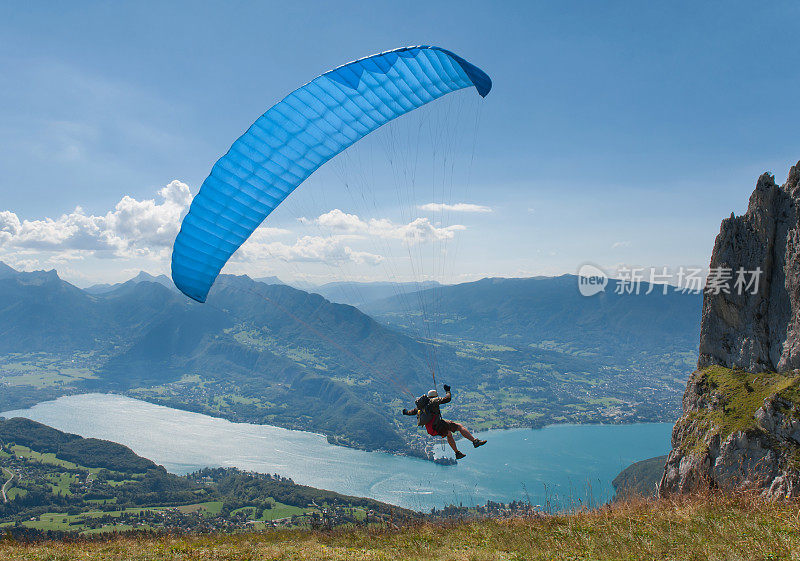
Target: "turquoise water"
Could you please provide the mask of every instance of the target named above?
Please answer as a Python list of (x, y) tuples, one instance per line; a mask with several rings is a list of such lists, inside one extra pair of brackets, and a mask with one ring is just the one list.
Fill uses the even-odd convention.
[(322, 435), (267, 426), (239, 423), (160, 406), (118, 395), (84, 394), (41, 403), (29, 409), (1, 413), (4, 417), (23, 416), (80, 436), (107, 439), (127, 445), (138, 454), (151, 459), (175, 474), (184, 474), (206, 466), (228, 466), (291, 477), (295, 482), (352, 495), (365, 496), (420, 511), (452, 504), (474, 505), (492, 501), (530, 500), (534, 504), (563, 508), (578, 504), (600, 504), (613, 497), (612, 479), (629, 463), (667, 453), (670, 447), (671, 424), (661, 423), (625, 425), (553, 425), (540, 430), (518, 429), (481, 433), (489, 444), (476, 451), (463, 439), (458, 445), (468, 455), (455, 466), (440, 466), (427, 461), (375, 452), (366, 452), (330, 445)]

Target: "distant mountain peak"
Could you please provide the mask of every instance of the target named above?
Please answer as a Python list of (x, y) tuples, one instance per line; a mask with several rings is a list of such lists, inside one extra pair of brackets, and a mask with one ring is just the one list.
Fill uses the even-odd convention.
[(170, 278), (163, 274), (156, 276), (141, 270), (136, 276), (124, 282), (112, 284), (105, 283), (92, 285), (83, 290), (88, 293), (94, 295), (100, 295), (112, 292), (120, 288), (138, 284), (143, 282), (147, 282), (159, 284), (171, 290), (177, 290)]
[(33, 280), (39, 282), (51, 280), (61, 280), (56, 270), (55, 269), (45, 270), (37, 270), (28, 272), (24, 271), (19, 271), (1, 261), (0, 262), (0, 279), (4, 278), (23, 277), (27, 280)]
[(14, 276), (19, 272), (5, 263), (0, 260), (0, 278), (8, 278)]
[(134, 277), (126, 282), (154, 282), (161, 283), (168, 282), (171, 286), (172, 281), (169, 277), (164, 274), (154, 275), (142, 270)]
[(257, 282), (260, 282), (266, 284), (286, 284), (281, 279), (276, 276), (267, 276), (265, 277), (261, 277), (253, 279)]

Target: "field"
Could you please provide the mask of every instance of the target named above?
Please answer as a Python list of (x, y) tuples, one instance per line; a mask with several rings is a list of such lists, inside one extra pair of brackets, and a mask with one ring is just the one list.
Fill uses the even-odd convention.
[(11, 353), (0, 357), (0, 382), (10, 387), (19, 386), (28, 386), (36, 389), (55, 388), (64, 388), (82, 380), (97, 379), (92, 369), (98, 362), (98, 357), (92, 353), (82, 352), (77, 352), (65, 357), (40, 353)]
[(0, 558), (26, 560), (97, 559), (184, 560), (229, 559), (388, 560), (420, 558), (459, 561), (507, 559), (514, 560), (709, 559), (741, 559), (790, 560), (800, 555), (800, 523), (797, 502), (767, 502), (751, 497), (707, 496), (668, 500), (633, 499), (595, 510), (556, 516), (463, 522), (422, 523), (397, 529), (355, 529), (327, 531), (275, 530), (229, 534), (145, 536), (116, 537), (104, 541), (20, 543), (10, 540), (0, 541)]

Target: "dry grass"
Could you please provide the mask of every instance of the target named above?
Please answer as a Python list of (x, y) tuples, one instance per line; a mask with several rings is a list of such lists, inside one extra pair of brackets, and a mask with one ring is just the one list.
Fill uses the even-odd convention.
[(273, 531), (259, 533), (153, 537), (122, 537), (96, 542), (47, 542), (29, 545), (0, 540), (0, 559), (41, 560), (101, 559), (176, 560), (295, 560), (382, 560), (419, 559), (465, 561), (512, 559), (520, 560), (551, 559), (589, 560), (622, 559), (779, 560), (800, 559), (800, 502), (770, 502), (742, 495), (736, 496), (710, 495), (699, 497), (652, 500), (631, 499), (623, 503), (590, 511), (550, 517), (444, 524), (427, 523), (398, 530), (359, 530), (327, 532)]

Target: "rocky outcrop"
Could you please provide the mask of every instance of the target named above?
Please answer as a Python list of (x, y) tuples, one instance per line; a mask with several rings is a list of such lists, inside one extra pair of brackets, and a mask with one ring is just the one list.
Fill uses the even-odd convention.
[(661, 496), (713, 488), (727, 489), (736, 488), (754, 489), (771, 498), (800, 496), (800, 374), (754, 374), (717, 367), (696, 371), (691, 377), (684, 398), (684, 413), (673, 428), (672, 445), (659, 486)]
[[(781, 186), (776, 185), (773, 176), (765, 173), (759, 178), (744, 215), (723, 220), (720, 232), (716, 239), (710, 266), (711, 277), (716, 269), (731, 275), (721, 283), (722, 287), (717, 293), (707, 290), (704, 299), (701, 324), (699, 368), (714, 364), (751, 371), (784, 371), (800, 367), (800, 185), (800, 162), (790, 170), (787, 182)], [(740, 270), (744, 282), (737, 285)]]
[(800, 161), (790, 171), (787, 182), (779, 187), (769, 173), (759, 178), (745, 214), (724, 219), (715, 242), (703, 304), (698, 369), (690, 378), (683, 400), (683, 414), (673, 428), (672, 445), (659, 486), (661, 496), (707, 488), (753, 488), (768, 497), (798, 497), (800, 493), (800, 373), (792, 371), (800, 368), (800, 165)]

